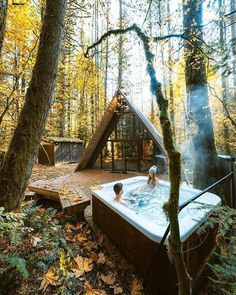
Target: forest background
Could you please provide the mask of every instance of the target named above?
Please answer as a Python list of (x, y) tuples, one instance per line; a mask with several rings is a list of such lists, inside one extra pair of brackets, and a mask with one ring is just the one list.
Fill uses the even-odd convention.
[[(87, 1), (69, 0), (66, 18), (66, 26), (64, 34), (54, 99), (44, 136), (80, 137), (86, 144), (118, 86), (133, 100), (159, 129), (158, 109), (154, 99), (151, 95), (149, 89), (149, 79), (145, 69), (145, 59), (143, 46), (133, 33), (107, 39), (99, 45), (93, 55), (89, 58), (83, 57), (86, 46), (93, 43), (105, 32), (112, 28), (126, 27), (136, 22), (148, 36), (155, 36), (179, 33), (183, 31), (183, 22), (182, 1), (161, 0), (149, 1), (118, 0), (108, 1), (99, 0)], [(205, 0), (203, 7), (203, 14), (204, 52), (207, 63), (207, 74), (215, 138), (218, 154), (235, 154), (236, 148), (235, 140), (236, 126), (235, 98), (236, 92), (236, 51), (235, 47), (236, 21), (235, 4), (234, 0)], [(0, 67), (1, 82), (0, 87), (0, 150), (6, 150), (15, 129), (20, 112), (25, 100), (25, 93), (32, 74), (32, 69), (35, 61), (44, 7), (44, 0), (10, 0), (8, 4), (6, 28)], [(179, 149), (186, 155), (188, 150), (189, 137), (197, 131), (195, 126), (188, 117), (187, 96), (185, 82), (185, 72), (184, 47), (182, 38), (170, 38), (153, 44), (153, 51), (155, 55), (155, 66), (158, 80), (162, 82), (164, 95), (168, 98), (170, 117), (174, 127), (174, 138)]]

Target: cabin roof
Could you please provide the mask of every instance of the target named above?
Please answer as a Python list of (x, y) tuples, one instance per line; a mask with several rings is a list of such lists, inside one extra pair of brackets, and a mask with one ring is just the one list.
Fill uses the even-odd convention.
[(115, 127), (118, 123), (119, 119), (128, 107), (130, 111), (134, 113), (137, 118), (139, 119), (143, 126), (148, 132), (151, 138), (154, 142), (159, 148), (163, 155), (166, 155), (163, 145), (161, 134), (157, 130), (150, 120), (134, 105), (134, 103), (119, 90), (115, 94), (113, 98), (105, 112), (103, 116), (87, 146), (75, 171), (76, 171), (92, 167)]

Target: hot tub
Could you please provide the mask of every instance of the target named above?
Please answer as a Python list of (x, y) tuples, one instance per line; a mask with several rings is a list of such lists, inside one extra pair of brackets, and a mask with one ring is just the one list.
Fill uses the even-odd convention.
[[(168, 225), (168, 221), (162, 210), (162, 205), (168, 198), (169, 183), (164, 181), (160, 181), (160, 196), (150, 201), (150, 204), (144, 208), (131, 208), (130, 203), (127, 202), (127, 206), (113, 200), (114, 197), (113, 186), (117, 181), (101, 185), (102, 189), (92, 191), (93, 213), (93, 217), (95, 222), (110, 238), (126, 258), (133, 264), (136, 269), (142, 276), (146, 276), (148, 270), (152, 267), (148, 279), (152, 294), (167, 295), (177, 294), (177, 283), (176, 272), (167, 255), (168, 239), (166, 239), (164, 246), (160, 247), (159, 243), (163, 236)], [(194, 289), (196, 290), (205, 265), (214, 247), (214, 230), (209, 230), (200, 236), (196, 234), (196, 230), (206, 219), (213, 206), (218, 205), (222, 202), (219, 197), (211, 193), (206, 193), (185, 207), (179, 214), (180, 236), (183, 246), (186, 264), (189, 272), (192, 277)], [(130, 192), (138, 191), (145, 185), (147, 177), (139, 176), (119, 181), (123, 183), (124, 200)], [(180, 193), (180, 205), (183, 204), (202, 191), (187, 186), (181, 186)], [(166, 191), (166, 196), (162, 194)], [(159, 253), (156, 259), (157, 252)]]

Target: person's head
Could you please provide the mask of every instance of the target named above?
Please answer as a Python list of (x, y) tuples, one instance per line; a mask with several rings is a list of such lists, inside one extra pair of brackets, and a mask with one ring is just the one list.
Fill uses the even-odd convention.
[(152, 166), (152, 168), (151, 166), (148, 172), (150, 176), (156, 175), (157, 173), (157, 167), (156, 166)]
[(113, 189), (116, 195), (117, 195), (121, 193), (123, 188), (123, 184), (121, 183), (116, 183), (113, 187)]
[(151, 166), (148, 172), (148, 181), (146, 181), (150, 184), (156, 184), (157, 180), (157, 168), (156, 166), (152, 166), (152, 168)]

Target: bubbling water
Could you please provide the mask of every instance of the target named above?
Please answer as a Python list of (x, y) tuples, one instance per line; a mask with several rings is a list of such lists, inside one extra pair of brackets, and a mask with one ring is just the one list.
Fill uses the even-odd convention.
[[(124, 193), (123, 198), (127, 204), (128, 207), (133, 210), (139, 215), (148, 220), (161, 225), (167, 225), (168, 221), (167, 217), (163, 210), (163, 205), (169, 198), (169, 186), (164, 184), (157, 185), (153, 186), (144, 182), (138, 185), (136, 184), (130, 185), (126, 189)], [(181, 191), (180, 189), (180, 200), (179, 204), (181, 205), (187, 201), (191, 198), (192, 194), (191, 192)], [(183, 211), (179, 215), (180, 219), (185, 215)]]

